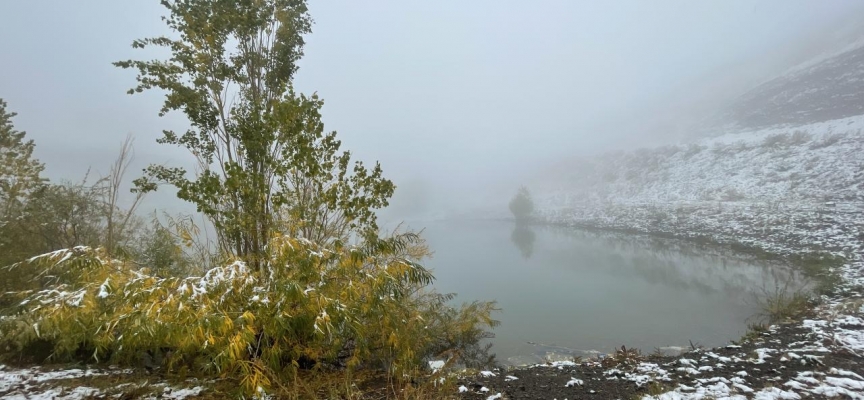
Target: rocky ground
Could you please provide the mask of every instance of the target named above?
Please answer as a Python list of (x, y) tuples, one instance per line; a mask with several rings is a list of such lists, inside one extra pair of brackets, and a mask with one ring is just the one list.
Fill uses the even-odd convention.
[(864, 369), (860, 354), (862, 321), (859, 316), (844, 315), (830, 321), (807, 319), (800, 323), (774, 325), (762, 331), (755, 331), (739, 342), (722, 348), (709, 349), (695, 348), (679, 357), (645, 356), (635, 350), (623, 349), (614, 354), (582, 362), (561, 362), (509, 370), (485, 371), (461, 381), (462, 399), (486, 399), (499, 395), (506, 399), (621, 399), (643, 398), (656, 399), (751, 398), (760, 399), (841, 398), (864, 398)]

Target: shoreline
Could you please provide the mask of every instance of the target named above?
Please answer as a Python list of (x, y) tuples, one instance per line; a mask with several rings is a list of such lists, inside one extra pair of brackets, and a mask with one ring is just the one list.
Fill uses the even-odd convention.
[(460, 396), (467, 399), (486, 398), (500, 393), (503, 398), (637, 398), (670, 399), (733, 398), (783, 399), (844, 397), (864, 399), (864, 313), (862, 297), (861, 251), (864, 247), (862, 211), (843, 212), (794, 208), (766, 210), (765, 206), (750, 204), (724, 204), (716, 206), (672, 205), (633, 206), (613, 205), (546, 212), (534, 223), (538, 225), (566, 227), (585, 230), (674, 239), (721, 247), (757, 258), (778, 261), (801, 271), (813, 279), (825, 279), (832, 287), (831, 293), (818, 294), (798, 318), (762, 327), (756, 326), (744, 337), (723, 347), (706, 349), (695, 346), (679, 356), (650, 355), (624, 347), (612, 354), (578, 362), (562, 362), (504, 369), (462, 379), (460, 383), (465, 389)]

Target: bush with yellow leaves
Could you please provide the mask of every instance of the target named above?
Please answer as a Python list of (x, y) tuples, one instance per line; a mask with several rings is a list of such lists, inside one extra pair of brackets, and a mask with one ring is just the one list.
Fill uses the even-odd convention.
[(172, 372), (198, 372), (207, 376), (238, 380), (243, 394), (270, 393), (295, 376), (300, 368), (380, 368), (400, 379), (419, 369), (430, 356), (445, 356), (454, 361), (476, 348), (486, 329), (497, 324), (490, 316), (495, 303), (471, 303), (458, 310), (447, 306), (451, 297), (425, 291), (433, 276), (408, 256), (411, 248), (422, 241), (416, 234), (400, 234), (355, 246), (337, 244), (326, 249), (306, 240), (279, 236), (269, 243), (269, 265), (278, 267), (255, 272), (240, 260), (212, 269), (200, 277), (162, 278), (150, 274), (146, 269), (133, 269), (129, 263), (109, 258), (103, 250), (83, 247), (52, 252), (12, 266), (12, 268), (37, 268), (42, 279), (50, 279), (45, 289), (21, 294), (22, 300), (14, 316), (0, 320), (0, 347), (9, 357), (40, 341), (50, 343), (55, 361), (78, 358), (84, 353), (94, 361), (139, 366), (145, 358), (148, 365)]

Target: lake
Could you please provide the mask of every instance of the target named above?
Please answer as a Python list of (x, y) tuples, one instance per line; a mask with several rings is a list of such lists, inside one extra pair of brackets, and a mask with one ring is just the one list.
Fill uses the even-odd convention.
[(501, 363), (519, 365), (611, 352), (622, 345), (639, 348), (646, 354), (661, 348), (667, 352), (690, 347), (690, 342), (709, 347), (724, 345), (746, 333), (748, 322), (756, 322), (761, 309), (760, 299), (793, 281), (790, 271), (775, 265), (764, 265), (717, 247), (640, 235), (628, 235), (554, 227), (519, 227), (508, 221), (450, 221), (410, 224), (413, 229), (425, 227), (424, 235), (435, 254), (425, 263), (437, 277), (434, 287), (441, 293), (458, 293), (457, 301), (496, 300), (502, 311), (495, 315), (502, 324), (494, 330), (493, 351)]

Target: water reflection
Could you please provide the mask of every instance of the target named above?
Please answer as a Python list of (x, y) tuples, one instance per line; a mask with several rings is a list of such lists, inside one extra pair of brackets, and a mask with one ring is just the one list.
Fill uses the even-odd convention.
[[(644, 235), (632, 235), (609, 232), (596, 232), (557, 227), (542, 227), (548, 244), (547, 249), (561, 259), (578, 258), (584, 261), (580, 265), (603, 265), (608, 273), (622, 278), (636, 276), (651, 284), (708, 295), (718, 295), (750, 301), (763, 296), (767, 290), (779, 285), (803, 287), (800, 277), (793, 271), (782, 267), (779, 263), (762, 260), (754, 263), (749, 256), (732, 252), (718, 246)], [(571, 246), (577, 243), (584, 246)]]
[(530, 259), (534, 250), (534, 244), (536, 239), (536, 235), (529, 225), (516, 222), (510, 237), (511, 241), (521, 253), (524, 259)]
[(444, 222), (427, 225), (425, 235), (436, 254), (428, 263), (436, 275), (436, 286), (440, 292), (457, 292), (461, 301), (496, 300), (503, 311), (497, 317), (503, 324), (496, 329), (493, 350), (501, 360), (510, 360), (515, 364), (530, 361), (538, 362), (552, 353), (589, 354), (594, 351), (608, 352), (622, 345), (637, 347), (649, 352), (656, 348), (687, 346), (691, 340), (707, 346), (723, 345), (745, 333), (749, 319), (761, 311), (759, 302), (771, 289), (797, 279), (795, 275), (778, 266), (754, 261), (720, 248), (688, 242), (653, 237), (591, 232), (565, 228), (514, 226), (510, 222)]

